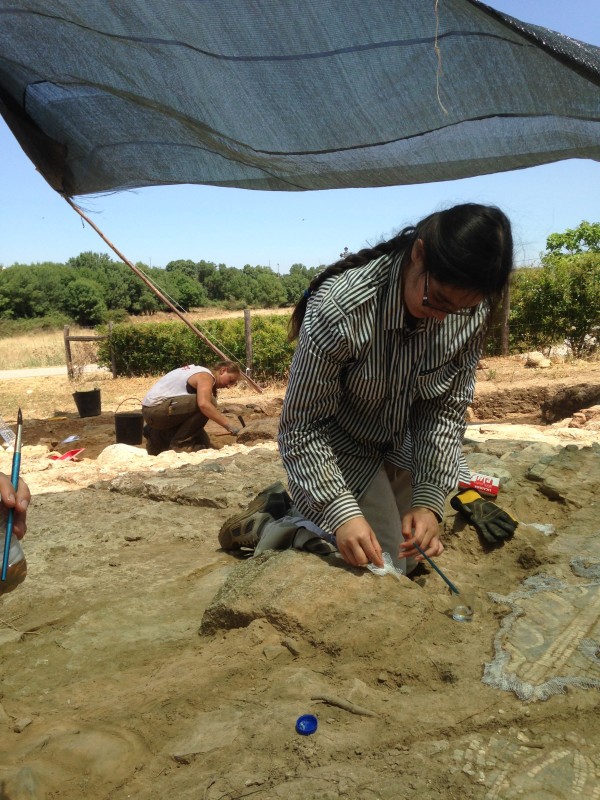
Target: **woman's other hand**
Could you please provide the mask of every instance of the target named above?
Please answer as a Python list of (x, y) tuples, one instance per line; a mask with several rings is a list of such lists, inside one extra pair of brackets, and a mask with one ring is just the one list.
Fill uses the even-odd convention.
[(429, 557), (439, 556), (444, 551), (444, 547), (439, 537), (439, 523), (437, 517), (429, 508), (415, 507), (402, 517), (402, 532), (405, 540), (400, 546), (400, 558), (414, 557), (416, 561), (423, 561), (423, 557), (414, 546), (415, 541)]

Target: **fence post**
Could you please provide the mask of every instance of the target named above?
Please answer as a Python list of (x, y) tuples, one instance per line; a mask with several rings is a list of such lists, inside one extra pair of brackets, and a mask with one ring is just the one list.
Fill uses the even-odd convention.
[(64, 340), (66, 359), (67, 371), (69, 380), (74, 378), (74, 372), (73, 368), (71, 351), (69, 334), (70, 326), (65, 325), (63, 330), (64, 336)]
[(245, 343), (246, 349), (246, 374), (251, 378), (252, 376), (253, 360), (252, 337), (250, 309), (244, 309), (244, 316)]
[(509, 356), (509, 323), (510, 301), (510, 293), (508, 285), (505, 288), (503, 295), (501, 333), (501, 356)]
[(114, 351), (112, 339), (113, 322), (109, 320), (108, 329), (109, 349), (110, 355), (112, 376), (114, 380), (117, 378), (116, 355)]

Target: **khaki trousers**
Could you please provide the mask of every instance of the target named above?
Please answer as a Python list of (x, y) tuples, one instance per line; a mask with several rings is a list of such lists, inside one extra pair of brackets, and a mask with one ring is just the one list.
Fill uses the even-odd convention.
[(197, 398), (195, 393), (188, 395), (175, 397), (166, 400), (156, 406), (143, 406), (142, 411), (143, 417), (146, 424), (146, 450), (151, 455), (157, 455), (166, 450), (197, 450), (211, 448), (210, 438), (204, 429), (208, 419), (197, 407)]
[(359, 507), (376, 535), (383, 552), (389, 553), (395, 566), (401, 569), (406, 576), (414, 570), (418, 563), (412, 558), (401, 558), (399, 548), (404, 539), (402, 535), (402, 516), (408, 512), (412, 505), (412, 480), (410, 472), (385, 464), (379, 470), (370, 484), (358, 500)]

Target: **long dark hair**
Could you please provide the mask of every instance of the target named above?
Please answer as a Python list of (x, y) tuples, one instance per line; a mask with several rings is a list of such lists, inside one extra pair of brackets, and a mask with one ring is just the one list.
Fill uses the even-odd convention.
[(305, 313), (308, 299), (327, 278), (336, 276), (349, 269), (360, 267), (384, 255), (404, 254), (403, 265), (409, 257), (415, 240), (422, 239), (424, 248), (424, 262), (429, 273), (441, 284), (482, 293), (492, 309), (498, 302), (513, 270), (513, 242), (510, 221), (498, 207), (469, 203), (455, 206), (428, 216), (415, 225), (406, 227), (396, 236), (375, 246), (349, 255), (326, 268), (314, 277), (292, 314), (289, 325), (289, 340), (297, 338)]

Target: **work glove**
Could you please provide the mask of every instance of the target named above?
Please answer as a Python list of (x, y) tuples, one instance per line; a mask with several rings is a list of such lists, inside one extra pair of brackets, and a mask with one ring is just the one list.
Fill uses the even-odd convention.
[(488, 500), (484, 500), (479, 493), (471, 489), (467, 489), (454, 496), (450, 502), (452, 507), (463, 515), (466, 519), (488, 542), (495, 544), (512, 537), (518, 525), (517, 521), (493, 502)]
[(233, 425), (229, 425), (228, 424), (227, 429), (232, 435), (237, 436), (238, 436), (241, 430), (241, 428)]

